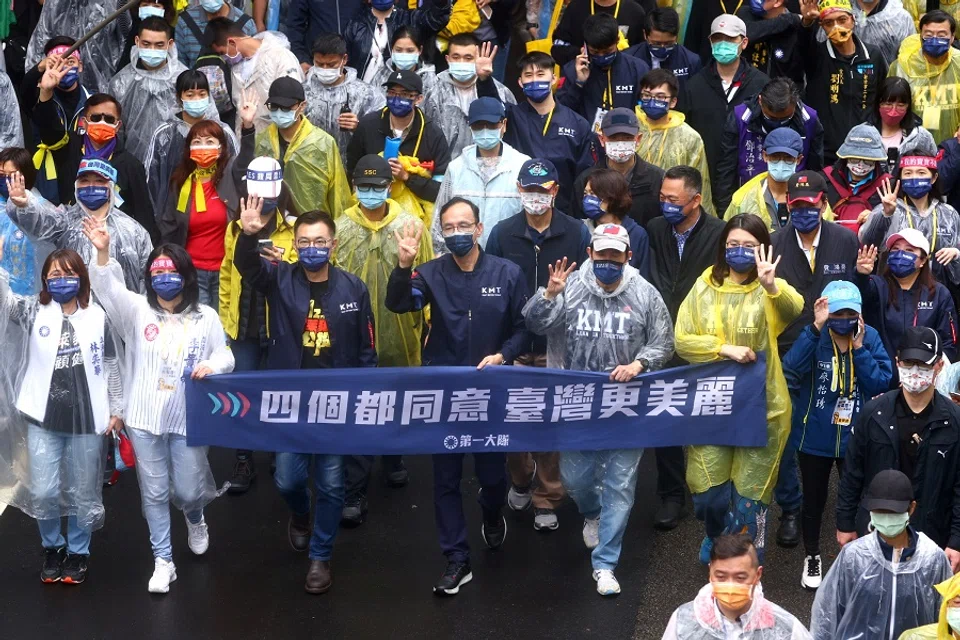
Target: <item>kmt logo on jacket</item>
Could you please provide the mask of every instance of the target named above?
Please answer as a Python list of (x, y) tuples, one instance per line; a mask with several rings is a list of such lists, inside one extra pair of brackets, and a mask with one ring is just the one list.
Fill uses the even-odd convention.
[(503, 288), (499, 287), (481, 287), (481, 297), (501, 297), (501, 289)]
[(341, 313), (352, 312), (357, 312), (359, 309), (357, 302), (348, 302), (350, 303), (339, 304), (339, 309)]
[(229, 413), (231, 417), (245, 417), (251, 406), (249, 399), (241, 393), (226, 392), (228, 393), (217, 392), (216, 394), (208, 393), (208, 397), (212, 400), (214, 406), (211, 411), (211, 415), (215, 414), (219, 411), (221, 415), (225, 416)]

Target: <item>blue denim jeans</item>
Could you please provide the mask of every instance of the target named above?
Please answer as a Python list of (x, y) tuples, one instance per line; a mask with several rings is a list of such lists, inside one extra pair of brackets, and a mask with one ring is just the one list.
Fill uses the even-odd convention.
[(801, 509), (803, 502), (797, 459), (797, 451), (788, 438), (787, 444), (783, 452), (779, 469), (778, 480), (774, 490), (775, 501), (779, 504), (783, 513), (798, 513)]
[(560, 468), (562, 483), (584, 517), (588, 519), (599, 519), (599, 545), (592, 551), (592, 565), (595, 570), (605, 569), (614, 570), (618, 564), (625, 530), (634, 503), (638, 465), (644, 449), (623, 449), (600, 451), (569, 451), (560, 453)]
[(332, 556), (333, 544), (338, 532), (344, 501), (344, 485), (342, 455), (328, 454), (306, 454), (279, 452), (276, 457), (276, 470), (274, 478), (277, 487), (293, 513), (300, 516), (310, 515), (310, 497), (307, 488), (309, 477), (311, 458), (313, 458), (316, 498), (313, 532), (311, 536), (309, 554), (311, 560), (329, 561)]
[[(136, 466), (141, 495), (143, 513), (148, 524), (151, 544), (154, 556), (172, 562), (170, 502), (183, 509), (189, 521), (194, 524), (200, 523), (203, 517), (203, 506), (211, 500), (215, 494), (212, 475), (207, 460), (207, 447), (187, 447), (186, 437), (172, 434), (156, 435), (140, 429), (128, 428), (136, 456)], [(173, 493), (171, 497), (171, 482)]]
[[(93, 527), (102, 521), (103, 509), (100, 494), (103, 437), (95, 434), (83, 435), (54, 431), (31, 424), (27, 426), (30, 472), (30, 488), (38, 517), (37, 522), (44, 548), (55, 549), (66, 545), (68, 553), (88, 556)], [(68, 509), (73, 513), (67, 517), (67, 538), (63, 536), (61, 528), (61, 494), (69, 505)]]
[(199, 302), (210, 307), (219, 312), (219, 284), (220, 274), (219, 270), (215, 271), (208, 271), (198, 269), (197, 274), (199, 289)]

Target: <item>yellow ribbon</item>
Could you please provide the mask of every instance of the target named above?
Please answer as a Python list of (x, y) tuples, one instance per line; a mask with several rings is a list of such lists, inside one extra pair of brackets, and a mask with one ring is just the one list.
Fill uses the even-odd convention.
[(65, 132), (63, 138), (53, 145), (39, 144), (36, 152), (33, 157), (33, 162), (35, 169), (40, 170), (42, 166), (47, 179), (52, 180), (58, 179), (54, 159), (51, 153), (66, 146), (69, 142), (69, 133)]
[(191, 183), (194, 187), (196, 203), (196, 211), (201, 214), (207, 210), (203, 188), (203, 180), (212, 176), (215, 174), (217, 166), (215, 164), (208, 168), (197, 167), (188, 179), (185, 180), (180, 190), (177, 210), (182, 213), (186, 212), (190, 193)]

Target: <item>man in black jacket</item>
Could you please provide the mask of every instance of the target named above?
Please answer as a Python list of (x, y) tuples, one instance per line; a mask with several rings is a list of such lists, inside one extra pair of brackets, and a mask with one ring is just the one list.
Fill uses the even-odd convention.
[[(721, 158), (721, 142), (725, 125), (729, 115), (736, 106), (757, 95), (770, 80), (766, 75), (739, 58), (749, 42), (746, 36), (746, 27), (742, 20), (732, 15), (725, 14), (715, 19), (712, 24), (710, 40), (716, 46), (713, 55), (714, 60), (688, 81), (676, 108), (686, 115), (686, 122), (698, 132), (703, 140), (708, 162), (711, 169), (711, 184), (716, 184), (719, 178), (716, 168)], [(735, 44), (740, 54), (730, 59), (731, 53), (724, 50), (729, 48)], [(716, 208), (719, 213), (723, 208)]]
[[(554, 200), (560, 188), (558, 171), (549, 160), (530, 159), (523, 164), (518, 177), (518, 190), (524, 211), (497, 223), (487, 240), (486, 251), (490, 255), (507, 259), (520, 267), (526, 280), (527, 290), (532, 292), (547, 285), (549, 278), (548, 266), (563, 260), (580, 265), (586, 258), (586, 249), (590, 242), (590, 234), (584, 223), (568, 216), (554, 207)], [(512, 482), (506, 502), (513, 511), (522, 511), (534, 505), (534, 527), (537, 531), (558, 529), (558, 521), (555, 511), (566, 496), (560, 478), (559, 452), (507, 453), (507, 463)], [(515, 365), (546, 367), (546, 337), (527, 333), (530, 340), (523, 345), (521, 354), (515, 361)], [(538, 485), (531, 491), (534, 479)]]
[(903, 336), (896, 359), (902, 389), (890, 391), (867, 403), (859, 414), (847, 446), (837, 501), (837, 539), (841, 547), (866, 533), (869, 515), (861, 503), (865, 490), (879, 472), (888, 469), (897, 469), (913, 480), (917, 505), (910, 522), (944, 549), (954, 572), (960, 569), (960, 410), (950, 399), (936, 391), (934, 380), (943, 368), (942, 343), (938, 333), (927, 326), (909, 328)]
[(562, 17), (554, 32), (551, 54), (561, 68), (579, 55), (583, 46), (585, 21), (592, 15), (608, 15), (615, 18), (620, 31), (631, 45), (636, 45), (643, 41), (643, 34), (646, 12), (655, 9), (657, 5), (654, 0), (636, 0), (632, 2), (622, 2), (618, 0), (572, 0), (563, 12)]
[(742, 6), (736, 14), (745, 22), (750, 45), (745, 52), (747, 62), (767, 75), (771, 78), (788, 77), (802, 88), (804, 81), (804, 64), (801, 51), (798, 47), (798, 39), (805, 36), (801, 23), (800, 15), (789, 10), (785, 0), (773, 0), (759, 6), (760, 11), (755, 9), (757, 3)]
[[(804, 311), (779, 335), (779, 354), (785, 355), (804, 328), (814, 321), (813, 307), (826, 285), (835, 280), (850, 280), (855, 272), (859, 243), (854, 233), (838, 224), (821, 219), (827, 207), (826, 182), (820, 173), (813, 171), (801, 171), (792, 176), (787, 185), (787, 206), (790, 218), (786, 225), (773, 234), (771, 239), (775, 254), (781, 259), (777, 273), (804, 297)], [(782, 511), (776, 539), (779, 546), (792, 547), (800, 543), (800, 513), (803, 499), (799, 479), (795, 448), (788, 444), (783, 453), (774, 495)]]
[[(421, 77), (413, 71), (401, 70), (391, 74), (385, 83), (388, 107), (361, 117), (347, 148), (346, 174), (351, 177), (358, 162), (362, 156), (384, 152), (385, 138), (402, 138), (399, 148), (399, 154), (417, 158), (421, 166), (425, 168), (436, 178), (444, 176), (450, 161), (450, 156), (448, 144), (438, 124), (428, 120), (419, 106), (423, 101), (423, 86)], [(441, 184), (439, 180), (407, 172), (396, 158), (388, 156), (394, 180), (404, 182), (417, 197), (428, 202), (435, 202)]]
[(673, 72), (681, 89), (692, 75), (696, 74), (702, 67), (701, 59), (697, 54), (678, 43), (680, 27), (679, 17), (675, 9), (668, 7), (658, 7), (647, 14), (644, 31), (645, 41), (630, 47), (625, 53), (639, 58), (646, 62), (652, 69), (664, 69)]
[[(697, 279), (716, 259), (720, 240), (725, 224), (719, 219), (706, 213), (702, 207), (702, 176), (698, 170), (687, 166), (676, 166), (666, 172), (659, 193), (663, 214), (651, 220), (647, 226), (651, 249), (651, 282), (660, 293), (675, 323), (679, 308)], [(661, 500), (661, 506), (655, 516), (654, 526), (665, 531), (676, 527), (683, 512), (685, 497), (685, 467), (682, 447), (655, 448), (658, 474), (657, 492)], [(684, 366), (688, 363), (675, 355), (666, 367)]]

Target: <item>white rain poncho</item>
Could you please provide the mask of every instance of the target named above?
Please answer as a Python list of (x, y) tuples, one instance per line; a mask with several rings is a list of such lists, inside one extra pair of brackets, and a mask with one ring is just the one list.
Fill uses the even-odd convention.
[[(75, 250), (88, 266), (95, 261), (96, 254), (90, 242), (83, 233), (82, 219), (87, 215), (78, 203), (64, 209), (55, 207), (47, 201), (27, 192), (28, 202), (24, 208), (19, 208), (10, 201), (7, 202), (7, 216), (34, 242), (45, 242), (56, 248), (65, 248)], [(126, 286), (133, 291), (144, 291), (144, 277), (146, 260), (153, 248), (150, 236), (138, 222), (114, 206), (106, 217), (107, 228), (111, 235), (110, 256), (119, 261), (123, 271)]]
[(812, 611), (811, 632), (815, 639), (850, 639), (854, 638), (896, 640), (902, 632), (937, 621), (942, 598), (933, 586), (953, 576), (951, 566), (943, 551), (923, 533), (919, 533), (914, 554), (904, 562), (894, 562), (885, 558), (877, 532), (844, 545), (817, 592)]
[(385, 93), (376, 85), (358, 81), (356, 69), (345, 67), (346, 78), (339, 85), (333, 86), (324, 85), (315, 72), (316, 68), (312, 66), (303, 84), (307, 104), (304, 113), (305, 117), (314, 125), (330, 134), (337, 143), (343, 165), (347, 164), (347, 147), (353, 135), (352, 131), (342, 131), (337, 123), (344, 106), (359, 119), (370, 112), (381, 109), (385, 106)]
[(57, 301), (41, 304), (37, 296), (21, 296), (11, 293), (7, 272), (0, 269), (0, 333), (5, 339), (4, 359), (0, 367), (0, 503), (17, 507), (29, 516), (43, 521), (73, 515), (82, 530), (100, 529), (104, 522), (102, 495), (104, 435), (112, 415), (122, 417), (122, 392), (119, 355), (102, 309), (94, 301), (65, 317)]
[[(125, 4), (127, 0), (45, 0), (38, 24), (29, 41), (26, 54), (26, 65), (28, 69), (36, 65), (44, 56), (44, 47), (51, 38), (63, 35), (78, 39), (90, 32), (92, 28)], [(82, 84), (92, 92), (108, 92), (111, 80), (117, 72), (119, 63), (132, 26), (131, 12), (125, 12), (95, 35), (79, 49), (83, 63)]]
[[(463, 90), (454, 83), (448, 70), (437, 75), (437, 81), (430, 91), (425, 88), (425, 100), (422, 106), (427, 120), (438, 124), (448, 143), (451, 160), (456, 159), (466, 146), (474, 144), (467, 118), (470, 103), (477, 99), (476, 84)], [(501, 101), (505, 104), (516, 104), (516, 100), (512, 92), (500, 82), (494, 80)]]
[[(125, 149), (145, 164), (149, 145), (157, 124), (165, 122), (180, 110), (175, 89), (176, 79), (186, 68), (178, 59), (175, 47), (168, 49), (167, 64), (158, 69), (138, 68), (138, 49), (134, 46), (130, 53), (131, 63), (120, 70), (110, 83), (110, 93), (121, 103), (125, 134)], [(154, 210), (159, 214), (162, 210)]]
[[(177, 115), (174, 115), (156, 129), (151, 138), (147, 150), (144, 165), (148, 189), (155, 215), (159, 217), (166, 211), (166, 204), (171, 190), (170, 181), (173, 171), (182, 158), (186, 137), (191, 127)], [(235, 158), (239, 152), (239, 142), (232, 128), (220, 120), (215, 106), (212, 101), (205, 118), (215, 122), (222, 128), (228, 143), (231, 157)]]
[(6, 72), (0, 70), (0, 104), (4, 105), (4, 109), (0, 113), (0, 150), (12, 147), (24, 147), (24, 138), (17, 97), (12, 83)]
[[(303, 72), (297, 57), (291, 52), (287, 36), (279, 32), (267, 31), (256, 34), (253, 38), (262, 41), (262, 45), (253, 58), (241, 62), (232, 67), (232, 96), (234, 104), (239, 107), (243, 102), (244, 91), (253, 95), (254, 102), (258, 105), (254, 126), (258, 134), (267, 128), (271, 122), (266, 105), (270, 85), (277, 79), (284, 76), (293, 78), (303, 83)], [(235, 126), (238, 133), (241, 129), (242, 125), (238, 107)]]
[[(854, 32), (865, 44), (872, 45), (878, 49), (888, 65), (892, 64), (897, 58), (901, 43), (906, 38), (917, 33), (916, 26), (912, 17), (905, 9), (902, 0), (888, 0), (884, 8), (867, 16), (855, 0), (850, 3), (853, 8), (855, 23)], [(818, 29), (817, 36), (818, 41), (823, 43), (826, 39), (826, 35), (822, 29)]]
[(648, 360), (650, 371), (662, 368), (673, 356), (673, 323), (666, 306), (657, 290), (632, 267), (626, 264), (620, 284), (612, 293), (602, 290), (594, 275), (592, 262), (589, 258), (577, 271), (570, 275), (564, 292), (549, 301), (544, 296), (545, 290), (542, 286), (527, 303), (523, 311), (527, 326), (534, 333), (547, 336), (547, 367), (609, 373), (619, 365), (629, 364), (640, 358)]
[[(714, 600), (712, 585), (707, 583), (699, 592), (693, 601), (680, 606), (672, 615), (661, 640), (725, 640), (729, 637), (726, 631), (722, 616)], [(751, 608), (740, 618), (741, 628), (739, 637), (743, 640), (809, 640), (812, 636), (791, 613), (765, 599), (761, 584), (755, 587)]]

